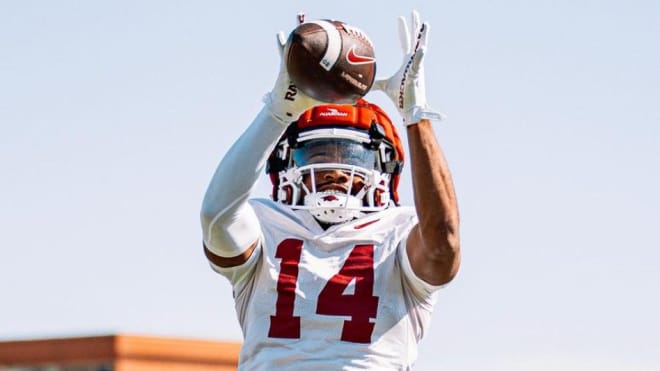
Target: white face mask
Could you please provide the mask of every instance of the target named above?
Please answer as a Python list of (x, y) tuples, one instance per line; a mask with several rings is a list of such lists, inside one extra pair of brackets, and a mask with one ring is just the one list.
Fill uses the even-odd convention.
[[(321, 163), (291, 168), (285, 172), (281, 179), (283, 185), (290, 185), (293, 190), (292, 200), (301, 200), (302, 204), (297, 201), (292, 204), (292, 208), (309, 210), (316, 219), (327, 224), (336, 224), (358, 218), (368, 212), (382, 210), (389, 206), (390, 193), (386, 185), (389, 184), (390, 174), (383, 174), (376, 170), (368, 170), (358, 166), (335, 163)], [(317, 174), (326, 171), (341, 171), (347, 179), (336, 188), (325, 189), (317, 187)], [(374, 200), (375, 191), (379, 191), (380, 205), (376, 205), (372, 202), (365, 202), (365, 200)], [(356, 177), (360, 179), (360, 189), (354, 189), (353, 184)], [(304, 179), (308, 179), (309, 187), (305, 184)]]
[[(322, 222), (331, 224), (343, 222), (357, 218), (364, 214), (361, 210), (365, 194), (364, 187), (369, 175), (357, 170), (356, 166), (352, 165), (344, 169), (339, 163), (334, 166), (317, 164), (300, 167), (304, 177), (302, 185), (304, 191), (303, 204), (307, 206), (316, 219)], [(333, 174), (325, 180), (322, 172), (329, 172)], [(312, 188), (307, 187), (304, 181), (306, 177)], [(358, 178), (359, 190), (355, 185), (356, 176)], [(305, 174), (308, 167), (310, 172)]]
[[(282, 141), (274, 153), (287, 162), (278, 173), (278, 185), (277, 194), (275, 198), (295, 209), (309, 210), (318, 221), (327, 224), (342, 223), (359, 217), (368, 212), (383, 210), (392, 204), (389, 188), (392, 176), (391, 171), (385, 171), (381, 167), (391, 159), (389, 150), (384, 143), (374, 143), (369, 134), (356, 130), (337, 128), (323, 128), (299, 133), (295, 142), (289, 147), (289, 141)], [(342, 179), (324, 176), (323, 172), (343, 173)]]

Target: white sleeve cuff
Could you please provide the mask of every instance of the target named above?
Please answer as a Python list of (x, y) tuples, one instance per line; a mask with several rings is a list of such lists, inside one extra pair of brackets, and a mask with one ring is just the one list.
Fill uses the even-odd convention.
[(433, 285), (423, 280), (416, 275), (411, 266), (406, 249), (406, 242), (405, 238), (400, 244), (398, 253), (402, 271), (405, 278), (414, 290), (417, 296), (426, 297), (430, 296), (442, 288), (446, 286), (446, 284), (442, 285)]

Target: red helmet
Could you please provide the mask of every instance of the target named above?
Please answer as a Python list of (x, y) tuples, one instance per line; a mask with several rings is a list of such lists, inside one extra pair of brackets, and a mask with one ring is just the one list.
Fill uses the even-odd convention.
[[(361, 99), (354, 105), (319, 105), (305, 112), (289, 126), (268, 159), (266, 171), (269, 175), (273, 186), (272, 199), (298, 209), (309, 209), (318, 220), (328, 223), (337, 223), (352, 219), (364, 212), (382, 210), (391, 204), (398, 205), (399, 199), (397, 189), (404, 161), (403, 147), (396, 128), (383, 110), (376, 105)], [(353, 195), (350, 189), (345, 193), (327, 192), (317, 192), (314, 185), (308, 190), (303, 181), (303, 176), (326, 170), (339, 170), (349, 173), (351, 177), (360, 176), (365, 186)]]

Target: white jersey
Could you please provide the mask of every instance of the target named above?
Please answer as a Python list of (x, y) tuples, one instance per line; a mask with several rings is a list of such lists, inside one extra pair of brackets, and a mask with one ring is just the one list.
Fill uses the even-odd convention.
[(429, 285), (414, 275), (405, 251), (405, 242), (410, 231), (417, 221), (414, 209), (407, 207), (394, 207), (323, 230), (308, 211), (295, 210), (266, 199), (254, 199), (249, 201), (259, 220), (262, 233), (260, 244), (247, 262), (237, 267), (214, 269), (228, 278), (233, 286), (236, 310), (244, 336), (244, 342), (240, 356), (239, 370), (348, 370), (352, 369), (409, 370), (417, 356), (417, 344), (428, 327), (438, 286)]

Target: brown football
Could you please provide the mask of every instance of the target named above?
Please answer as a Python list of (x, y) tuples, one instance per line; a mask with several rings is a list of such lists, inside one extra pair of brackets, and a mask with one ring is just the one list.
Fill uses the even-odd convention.
[(367, 94), (374, 82), (376, 70), (376, 61), (373, 44), (365, 33), (357, 28), (336, 20), (316, 20), (303, 23), (294, 29), (289, 36), (285, 47), (284, 54), (287, 68), (293, 83), (306, 94), (318, 100), (329, 103), (352, 103)]

